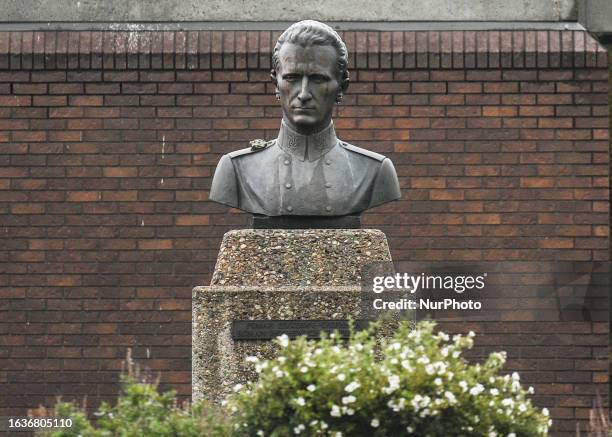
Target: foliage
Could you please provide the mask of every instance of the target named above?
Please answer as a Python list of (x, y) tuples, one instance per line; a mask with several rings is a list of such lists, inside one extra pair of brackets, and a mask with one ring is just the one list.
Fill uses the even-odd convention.
[(354, 333), (346, 344), (335, 334), (317, 341), (301, 338), (291, 341), (285, 336), (276, 339), (282, 350), (279, 357), (270, 361), (261, 361), (256, 357), (249, 357), (259, 375), (259, 381), (238, 387), (227, 405), (235, 416), (234, 429), (237, 435), (260, 436), (315, 435), (336, 436), (380, 436), (403, 435), (428, 436), (545, 436), (551, 423), (547, 410), (538, 411), (527, 397), (534, 389), (525, 390), (521, 387), (518, 374), (500, 376), (499, 372), (505, 362), (505, 353), (492, 353), (483, 364), (470, 365), (462, 357), (463, 349), (472, 347), (474, 335), (449, 337), (446, 333), (434, 333), (434, 323), (422, 322), (414, 329), (406, 322), (391, 339), (376, 341), (375, 329)]
[(210, 406), (204, 403), (198, 403), (193, 405), (177, 403), (174, 391), (159, 393), (156, 382), (150, 382), (140, 377), (139, 369), (133, 365), (128, 355), (128, 374), (122, 375), (122, 391), (115, 406), (104, 402), (94, 414), (97, 418), (94, 424), (88, 420), (83, 408), (79, 408), (74, 403), (58, 402), (49, 416), (60, 418), (70, 418), (73, 422), (72, 427), (38, 432), (38, 436), (51, 437), (164, 437), (168, 436), (195, 437), (207, 436), (211, 437), (226, 436), (230, 433), (226, 420)]
[[(594, 406), (589, 413), (589, 420), (587, 432), (584, 436), (587, 437), (612, 437), (612, 425), (610, 422), (609, 416), (610, 412), (604, 405), (600, 394), (598, 392), (594, 402)], [(580, 424), (576, 424), (576, 437), (583, 437), (581, 430)]]

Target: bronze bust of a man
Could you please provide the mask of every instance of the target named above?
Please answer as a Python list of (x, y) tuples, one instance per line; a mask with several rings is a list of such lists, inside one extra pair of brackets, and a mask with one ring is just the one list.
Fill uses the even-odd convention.
[(271, 141), (256, 140), (251, 142), (251, 147), (223, 155), (216, 169), (210, 193), (210, 199), (257, 215), (270, 216), (336, 216), (357, 215), (365, 210), (400, 198), (399, 182), (392, 162), (381, 155), (346, 143), (337, 138), (332, 120), (332, 112), (335, 104), (340, 102), (349, 84), (347, 49), (340, 37), (331, 27), (317, 21), (307, 20), (293, 24), (279, 38), (274, 49), (272, 79), (276, 86), (276, 95), (282, 106), (283, 116), (278, 138)]

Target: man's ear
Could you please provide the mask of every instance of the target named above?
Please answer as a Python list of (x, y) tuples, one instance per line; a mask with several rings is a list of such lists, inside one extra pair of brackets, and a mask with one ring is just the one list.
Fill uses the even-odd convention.
[(342, 93), (346, 93), (347, 90), (350, 82), (349, 74), (348, 71), (346, 71), (342, 80), (341, 85), (341, 89)]
[(270, 72), (270, 76), (273, 83), (277, 86), (277, 74), (275, 69), (272, 69)]

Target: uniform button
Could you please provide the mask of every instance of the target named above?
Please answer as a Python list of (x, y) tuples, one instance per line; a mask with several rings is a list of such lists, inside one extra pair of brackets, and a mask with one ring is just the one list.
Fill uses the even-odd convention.
[(289, 183), (286, 183), (285, 186), (288, 190), (289, 189), (293, 186)]
[(291, 206), (287, 206), (286, 210), (287, 208), (287, 212), (288, 210), (289, 212), (293, 211), (293, 207)]
[(326, 211), (331, 211), (332, 209), (332, 207), (331, 206), (327, 206), (325, 207)]
[(332, 184), (331, 186), (331, 183), (326, 183), (325, 186), (327, 188), (331, 188)]
[(290, 163), (291, 162), (287, 159), (284, 160), (284, 165), (289, 165)]
[(331, 165), (331, 159), (330, 161), (329, 159), (325, 161), (326, 166), (327, 165)]

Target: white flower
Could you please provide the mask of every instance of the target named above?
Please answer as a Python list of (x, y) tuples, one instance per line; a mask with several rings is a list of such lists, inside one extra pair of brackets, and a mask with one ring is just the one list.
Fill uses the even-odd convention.
[(356, 389), (360, 387), (360, 384), (358, 383), (359, 382), (353, 381), (345, 387), (345, 391), (346, 391), (349, 393), (353, 392)]
[(330, 415), (333, 417), (339, 417), (341, 416), (341, 412), (339, 407), (336, 405), (332, 405), (332, 410), (331, 408)]
[(316, 389), (315, 385), (311, 384), (307, 386), (307, 390), (310, 392), (314, 392)]
[(474, 387), (470, 389), (469, 393), (474, 396), (476, 396), (482, 392), (484, 391), (484, 387), (480, 384), (479, 383), (474, 386)]
[(499, 394), (499, 390), (495, 388), (492, 388), (490, 391), (490, 392), (493, 396), (497, 396)]
[(542, 414), (547, 417), (549, 416), (549, 410), (547, 408), (543, 408), (542, 410)]
[(462, 388), (463, 392), (467, 391), (468, 387), (468, 385), (466, 381), (463, 380), (458, 383), (461, 388)]
[(519, 404), (518, 408), (520, 412), (525, 412), (527, 409), (527, 407), (525, 403), (520, 403), (522, 404)]
[(433, 365), (432, 364), (428, 364), (427, 366), (426, 364), (425, 370), (428, 375), (433, 375), (435, 373), (435, 369)]
[(259, 358), (255, 356), (247, 356), (246, 358), (246, 362), (255, 363), (259, 362)]
[(377, 419), (376, 418), (372, 419), (372, 420), (370, 424), (373, 428), (375, 428), (379, 427), (380, 423), (381, 422)]
[(442, 385), (442, 380), (441, 378), (437, 378), (434, 380), (434, 384), (437, 385)]
[(393, 410), (394, 412), (398, 412), (404, 409), (405, 403), (405, 399), (400, 397), (399, 401), (395, 402), (393, 401), (395, 400), (390, 400), (387, 402), (387, 406)]
[(406, 429), (408, 433), (412, 433), (414, 432), (414, 428), (412, 426), (408, 426)]
[(303, 366), (300, 368), (300, 372), (305, 373), (307, 373), (309, 369), (307, 368), (309, 367)]
[(336, 432), (334, 436), (335, 437), (341, 437), (343, 436), (342, 432)]
[(279, 370), (278, 369), (275, 373), (275, 376), (278, 378), (282, 378), (284, 375), (283, 371)]
[(447, 366), (445, 363), (439, 361), (432, 364), (435, 369), (437, 369), (439, 375), (445, 373)]
[(346, 405), (347, 404), (352, 403), (356, 401), (356, 397), (352, 395), (350, 395), (348, 396), (342, 397), (342, 403)]
[(511, 378), (515, 381), (520, 381), (520, 376), (517, 372), (513, 372)]
[(509, 437), (516, 437), (516, 434), (512, 432), (513, 433), (510, 433), (506, 436)]
[(355, 412), (355, 410), (351, 408), (347, 408), (346, 413), (346, 414), (350, 416), (354, 414)]
[(265, 435), (263, 430), (258, 430), (256, 434), (259, 437), (263, 437)]
[(289, 337), (285, 334), (282, 335), (277, 337), (277, 341), (278, 340), (280, 345), (284, 348), (288, 346), (289, 342)]
[(241, 384), (236, 384), (233, 388), (233, 390), (234, 392), (238, 392), (241, 388), (242, 390), (243, 385)]
[(514, 400), (511, 398), (506, 398), (501, 401), (501, 404), (506, 407), (512, 407), (514, 404)]
[(388, 378), (389, 383), (389, 387), (384, 387), (383, 390), (386, 394), (389, 394), (398, 389), (399, 387), (400, 380), (399, 376), (395, 375), (390, 375)]
[(306, 403), (303, 397), (300, 397), (295, 400), (295, 401), (298, 405), (303, 406), (306, 404)]
[(346, 377), (344, 373), (340, 373), (339, 375), (338, 373), (337, 379), (341, 381), (343, 381), (347, 378)]
[(261, 373), (262, 370), (267, 368), (268, 367), (268, 363), (269, 362), (265, 361), (264, 362), (256, 364), (255, 369), (257, 373)]
[(446, 391), (444, 395), (448, 400), (450, 404), (452, 404), (456, 403), (456, 398), (452, 392)]
[(300, 434), (304, 429), (305, 431), (305, 426), (303, 424), (299, 424), (298, 426), (293, 428), (293, 430), (295, 434)]

